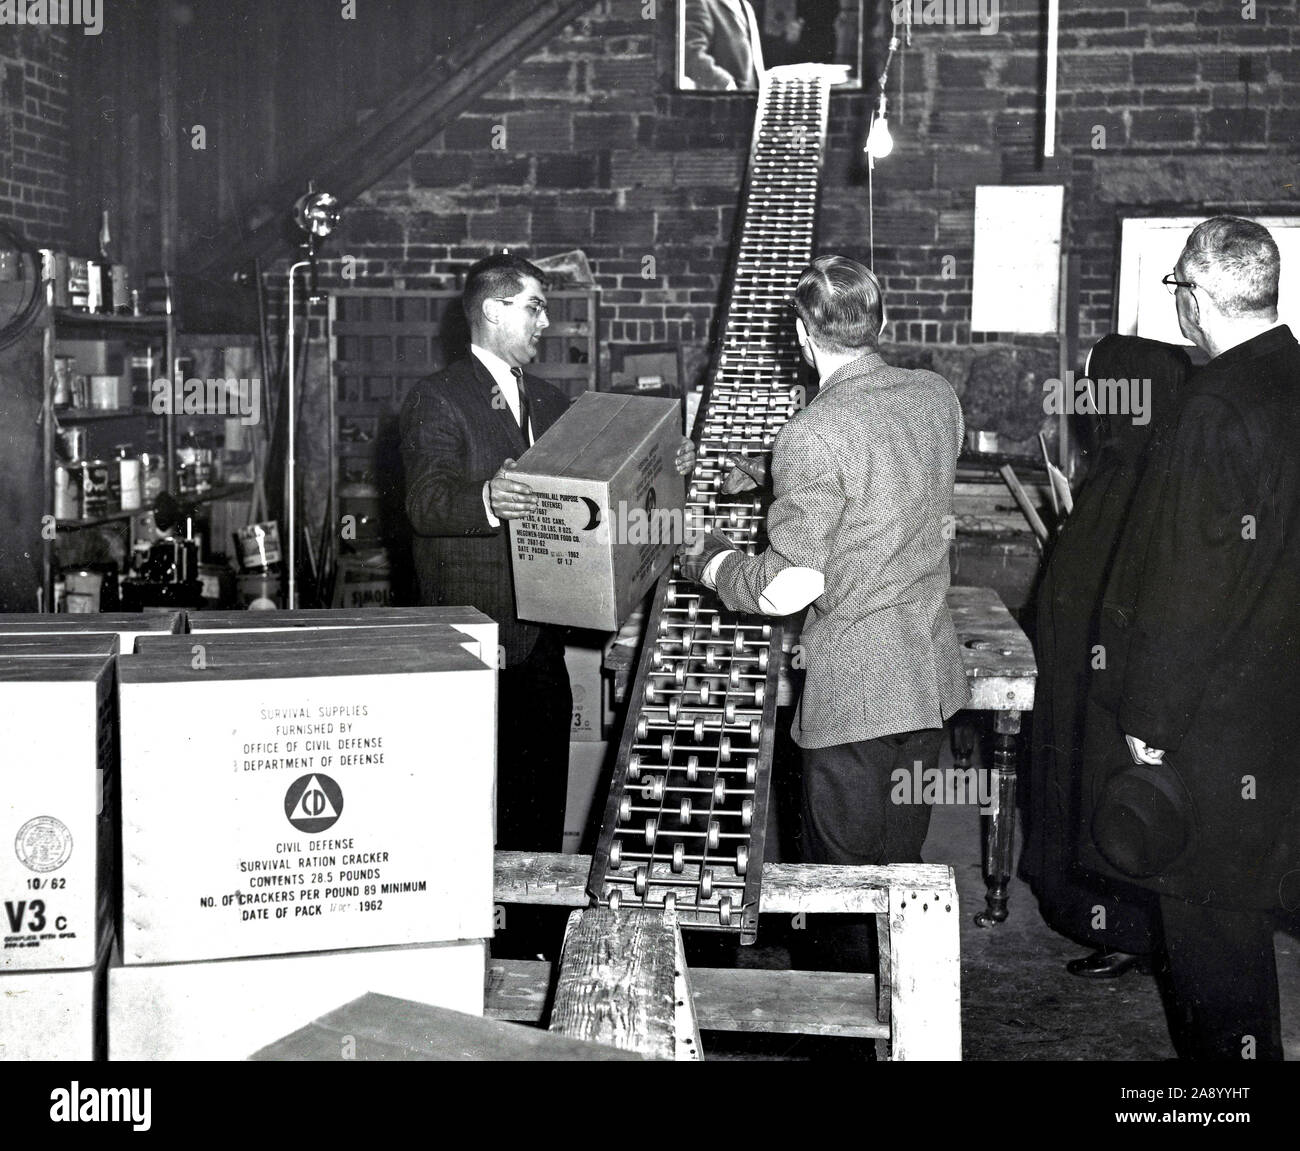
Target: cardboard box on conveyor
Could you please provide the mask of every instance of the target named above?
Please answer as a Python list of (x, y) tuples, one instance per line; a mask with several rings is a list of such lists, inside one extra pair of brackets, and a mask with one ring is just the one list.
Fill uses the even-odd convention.
[(274, 955), (485, 938), (492, 928), (492, 810), (496, 685), (494, 666), (465, 648), (476, 642), (448, 624), (142, 637), (136, 654), (121, 661), (119, 689), (122, 757), (123, 957), (127, 965)]
[(520, 459), (513, 475), (542, 496), (541, 511), (509, 522), (517, 610), (521, 619), (608, 632), (616, 631), (669, 566), (675, 544), (682, 542), (685, 489), (673, 461), (682, 439), (680, 400), (587, 392)]

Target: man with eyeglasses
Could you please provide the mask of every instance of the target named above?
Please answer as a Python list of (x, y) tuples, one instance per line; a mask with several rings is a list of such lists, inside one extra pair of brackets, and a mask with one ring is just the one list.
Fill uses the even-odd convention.
[[(407, 489), (406, 508), (413, 530), (413, 556), (421, 604), (473, 605), (498, 622), (505, 660), (499, 674), (497, 847), (514, 850), (557, 851), (562, 849), (572, 705), (562, 629), (519, 620), (516, 613), (507, 522), (537, 508), (540, 498), (511, 474), (516, 460), (569, 408), (570, 399), (546, 381), (522, 371), (537, 355), (539, 339), (549, 325), (545, 273), (523, 257), (502, 253), (476, 262), (467, 273), (461, 301), (471, 330), (470, 354), (412, 388), (401, 413), (402, 451)], [(694, 446), (686, 439), (675, 457), (678, 470), (686, 475), (694, 465)]]
[(1300, 910), (1300, 775), (1292, 745), (1293, 713), (1300, 695), (1300, 345), (1277, 314), (1280, 252), (1266, 228), (1245, 219), (1220, 215), (1193, 229), (1173, 272), (1162, 281), (1174, 293), (1181, 332), (1211, 358), (1190, 378), (1173, 433), (1144, 470), (1129, 522), (1146, 527), (1122, 536), (1105, 596), (1124, 624), (1101, 624), (1106, 665), (1092, 674), (1111, 678), (1119, 704), (1110, 739), (1091, 737), (1084, 751), (1085, 863), (1158, 896), (1168, 983), (1170, 1030), (1180, 1057), (1202, 1060), (1280, 1060), (1283, 1056), (1273, 938), (1275, 913)]

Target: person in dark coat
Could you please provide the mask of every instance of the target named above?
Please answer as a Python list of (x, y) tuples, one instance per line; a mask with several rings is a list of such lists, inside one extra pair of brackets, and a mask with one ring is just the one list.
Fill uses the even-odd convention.
[(1073, 974), (1098, 978), (1115, 977), (1143, 963), (1155, 946), (1154, 901), (1146, 893), (1125, 884), (1080, 874), (1075, 858), (1086, 697), (1097, 656), (1098, 627), (1103, 589), (1150, 450), (1171, 433), (1192, 361), (1183, 349), (1139, 337), (1107, 335), (1093, 348), (1087, 366), (1092, 404), (1100, 426), (1100, 442), (1090, 471), (1054, 544), (1039, 588), (1035, 642), (1039, 671), (1034, 705), (1032, 760), (1028, 789), (1027, 838), (1020, 864), (1037, 897), (1043, 918), (1053, 929), (1097, 951), (1068, 965)]
[[(471, 334), (470, 354), (414, 385), (401, 412), (402, 455), (406, 478), (406, 509), (413, 533), (412, 550), (421, 604), (473, 605), (498, 622), (503, 658), (498, 680), (497, 847), (510, 850), (560, 851), (563, 836), (572, 705), (562, 629), (517, 618), (507, 521), (537, 508), (540, 497), (511, 473), (517, 459), (568, 410), (570, 399), (548, 382), (523, 370), (535, 357), (548, 323), (545, 273), (519, 255), (503, 253), (484, 258), (467, 271), (462, 301)], [(694, 466), (694, 445), (684, 439), (674, 463), (684, 475)]]
[(1143, 476), (1104, 598), (1100, 637), (1107, 668), (1095, 672), (1085, 739), (1079, 852), (1086, 865), (1154, 893), (1159, 899), (1171, 1036), (1184, 1059), (1282, 1059), (1278, 989), (1272, 936), (1275, 914), (1300, 906), (1300, 771), (1290, 739), (1300, 690), (1300, 345), (1277, 316), (1280, 256), (1266, 228), (1242, 219), (1218, 216), (1195, 227), (1166, 285), (1174, 291), (1181, 330), (1211, 357), (1190, 381), (1173, 436), (1152, 460)]
[(497, 809), (498, 847), (520, 850), (557, 851), (562, 846), (572, 705), (561, 630), (517, 619), (506, 520), (526, 514), (539, 498), (508, 474), (515, 460), (568, 409), (568, 398), (547, 382), (521, 371), (536, 355), (539, 337), (548, 325), (544, 273), (523, 258), (503, 253), (478, 262), (467, 273), (463, 301), (471, 332), (471, 354), (414, 385), (401, 412), (402, 450), (407, 486), (406, 508), (413, 532), (412, 547), (421, 604), (473, 605), (498, 622), (504, 658), (499, 675), (499, 727)]

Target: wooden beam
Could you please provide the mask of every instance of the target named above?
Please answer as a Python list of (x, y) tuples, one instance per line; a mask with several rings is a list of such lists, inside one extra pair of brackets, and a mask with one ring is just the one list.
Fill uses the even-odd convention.
[(676, 959), (681, 931), (660, 912), (636, 909), (613, 911), (607, 908), (591, 908), (571, 913), (566, 932), (550, 1025), (552, 1033), (600, 1043), (660, 1059), (675, 1059), (677, 1048), (675, 993)]
[(253, 1061), (309, 1061), (338, 1062), (341, 1050), (357, 1061), (407, 1062), (412, 1061), (595, 1061), (637, 1059), (637, 1055), (536, 1030), (376, 993), (368, 993), (345, 1004), (251, 1055)]
[[(947, 882), (951, 870), (945, 865), (903, 864), (880, 866), (813, 865), (764, 862), (762, 876), (761, 913), (768, 914), (804, 912), (859, 913), (880, 913), (888, 911), (888, 890), (905, 886), (915, 890)], [(591, 865), (590, 855), (497, 851), (495, 859), (495, 901), (502, 903), (521, 903), (578, 908), (592, 903), (585, 889)]]
[(377, 182), (424, 143), (449, 125), (471, 102), (593, 4), (593, 0), (519, 0), (448, 58), (435, 58), (399, 94), (359, 124), (348, 129), (296, 167), (210, 238), (201, 238), (184, 253), (185, 270), (217, 276), (240, 268), (257, 256), (266, 256), (284, 243), (282, 233), (285, 216), (310, 179), (346, 204)]
[[(866, 973), (736, 968), (690, 968), (688, 973), (698, 1028), (707, 1031), (737, 1031), (870, 1038), (889, 1037), (889, 1023), (878, 1019), (876, 976)], [(549, 961), (491, 959), (485, 971), (485, 1015), (491, 1018), (536, 1024), (544, 1022), (555, 967)]]
[(665, 913), (665, 922), (673, 924), (674, 952), (674, 1022), (675, 1056), (677, 1061), (691, 1062), (701, 1060), (703, 1055), (692, 975), (688, 968), (681, 931), (677, 924), (675, 913)]
[(922, 888), (899, 886), (890, 888), (889, 976), (890, 980), (891, 1052), (892, 1060), (961, 1060), (959, 910), (954, 876), (949, 868), (946, 881)]

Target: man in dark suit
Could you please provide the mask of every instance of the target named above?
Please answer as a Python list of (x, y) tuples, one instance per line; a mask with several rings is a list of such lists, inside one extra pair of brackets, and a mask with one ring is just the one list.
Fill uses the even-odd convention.
[(463, 300), (471, 335), (470, 354), (412, 388), (401, 413), (402, 449), (407, 488), (406, 509), (414, 532), (413, 555), (421, 604), (473, 605), (498, 622), (503, 658), (499, 677), (498, 804), (498, 846), (509, 849), (559, 851), (562, 845), (572, 701), (561, 630), (517, 619), (506, 521), (534, 509), (538, 497), (509, 474), (515, 460), (569, 408), (568, 398), (547, 382), (521, 371), (536, 356), (539, 337), (548, 326), (544, 274), (525, 258), (498, 254), (473, 265), (466, 277)]
[[(477, 262), (467, 273), (462, 300), (471, 333), (470, 354), (412, 388), (401, 413), (402, 452), (407, 484), (406, 509), (414, 532), (413, 553), (421, 604), (473, 605), (498, 622), (503, 653), (498, 698), (497, 844), (507, 850), (558, 851), (562, 848), (572, 702), (561, 629), (519, 620), (516, 612), (507, 521), (536, 509), (539, 497), (510, 474), (517, 458), (567, 411), (570, 400), (550, 384), (521, 370), (536, 356), (539, 338), (548, 326), (545, 273), (520, 256), (501, 254)], [(694, 446), (685, 439), (674, 461), (683, 475), (694, 466)]]
[(1277, 315), (1280, 252), (1266, 228), (1240, 218), (1215, 217), (1195, 227), (1166, 285), (1174, 293), (1181, 331), (1212, 358), (1190, 380), (1173, 435), (1145, 471), (1135, 499), (1132, 530), (1122, 537), (1100, 624), (1102, 645), (1115, 710), (1109, 717), (1109, 739), (1094, 738), (1091, 719), (1085, 757), (1083, 846), (1096, 867), (1158, 895), (1169, 986), (1171, 1032), (1180, 1055), (1196, 1060), (1282, 1059), (1273, 913), (1300, 907), (1300, 779), (1291, 739), (1300, 675), (1300, 345)]
[[(792, 735), (801, 749), (805, 854), (810, 862), (850, 864), (919, 863), (931, 808), (894, 799), (901, 778), (936, 770), (945, 722), (971, 698), (946, 597), (950, 579), (945, 517), (950, 517), (956, 464), (964, 432), (960, 405), (949, 382), (933, 372), (892, 367), (877, 352), (883, 313), (880, 285), (869, 268), (842, 256), (819, 257), (802, 276), (795, 293), (796, 331), (805, 358), (821, 378), (817, 396), (782, 427), (773, 446), (770, 469), (774, 498), (766, 522), (769, 547), (748, 557), (716, 535), (682, 558), (682, 573), (714, 588), (727, 609), (778, 616), (809, 611), (800, 637), (806, 674)], [(844, 938), (850, 970), (872, 966), (871, 924), (860, 923)]]
[(725, 91), (757, 88), (764, 69), (757, 20), (749, 0), (685, 0), (683, 51), (684, 73), (699, 89)]

